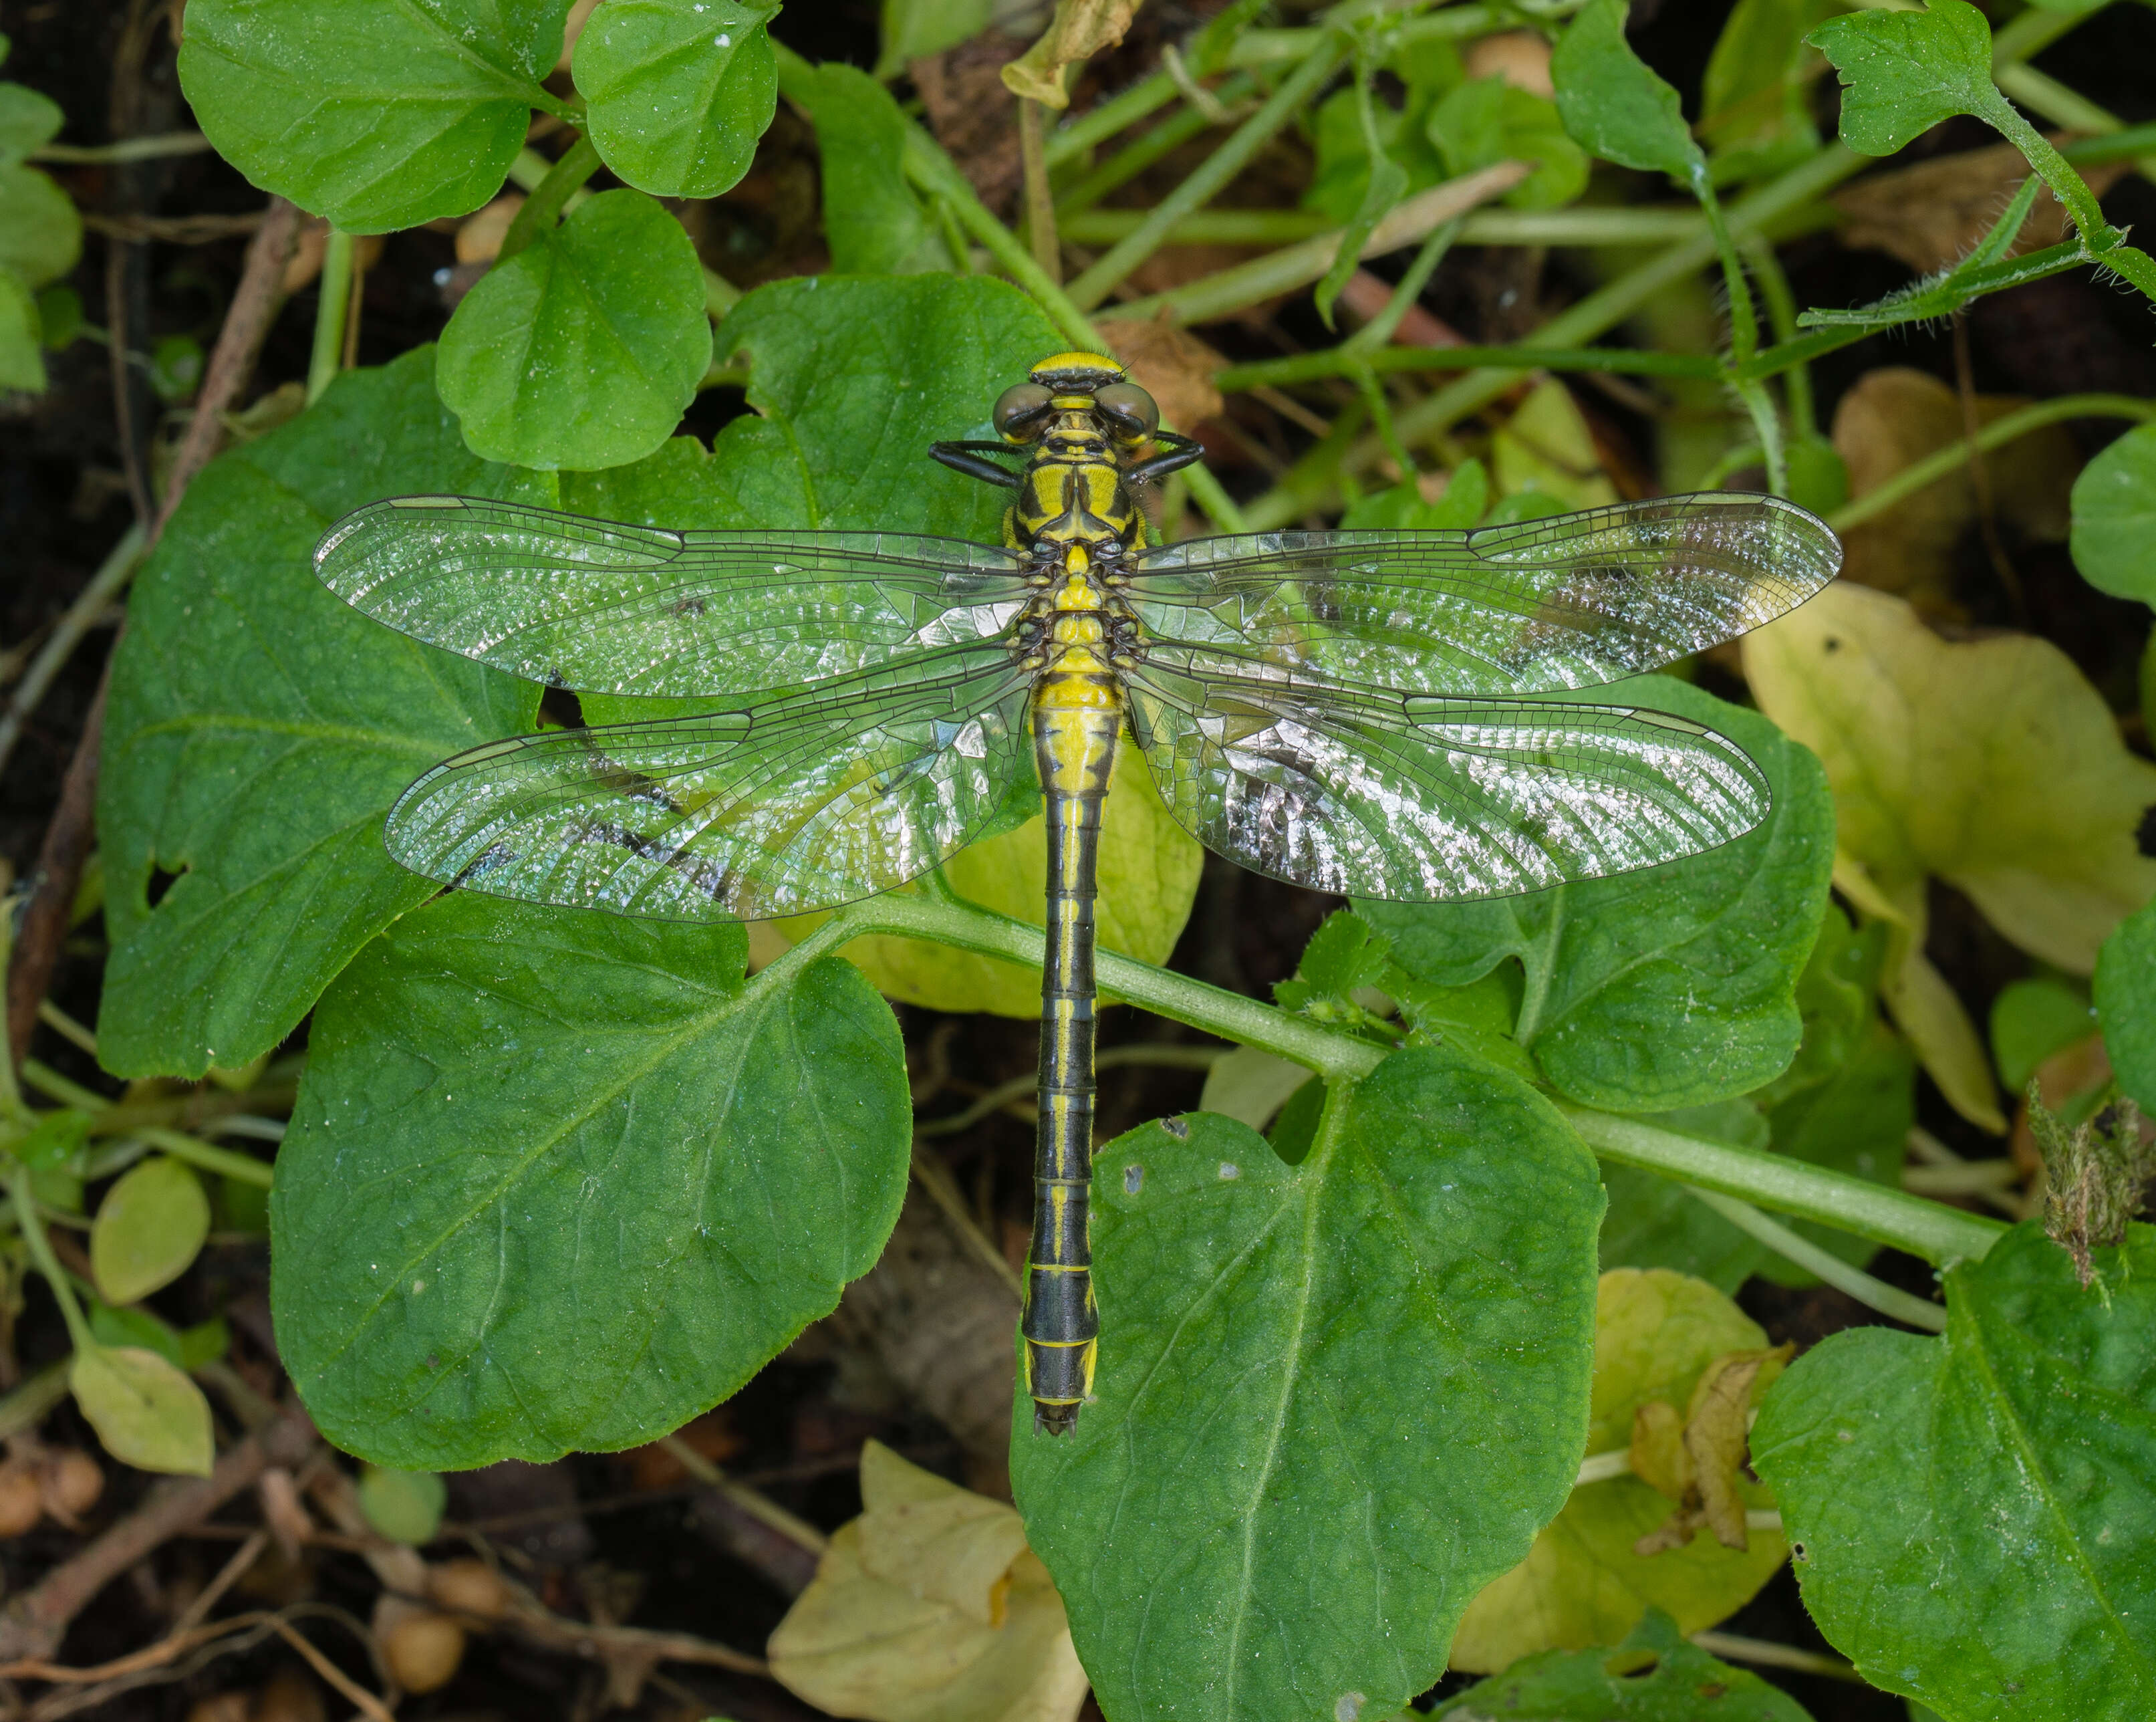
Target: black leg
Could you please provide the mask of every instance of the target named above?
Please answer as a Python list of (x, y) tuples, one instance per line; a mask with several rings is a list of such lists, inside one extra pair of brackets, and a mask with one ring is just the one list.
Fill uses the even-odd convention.
[(1154, 481), (1197, 462), (1203, 457), (1204, 447), (1198, 441), (1174, 432), (1161, 431), (1154, 434), (1153, 441), (1167, 447), (1167, 452), (1147, 458), (1124, 474), (1126, 484), (1141, 484)]
[(1021, 455), (1024, 451), (1003, 444), (954, 441), (932, 443), (930, 452), (933, 459), (955, 470), (1002, 487), (1015, 488), (1019, 482), (1018, 475), (985, 457), (988, 454)]

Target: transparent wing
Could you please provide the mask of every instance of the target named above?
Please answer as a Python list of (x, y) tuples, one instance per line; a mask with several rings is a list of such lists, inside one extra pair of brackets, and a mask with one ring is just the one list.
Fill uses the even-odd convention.
[(676, 921), (758, 919), (833, 907), (901, 885), (939, 864), (983, 826), (1021, 779), (1028, 678), (1000, 645), (947, 648), (901, 665), (720, 715), (548, 732), (492, 743), (449, 758), (414, 782), (391, 810), (384, 835), (393, 856), (414, 871), (491, 895)]
[(1718, 846), (1756, 826), (1771, 806), (1768, 783), (1751, 758), (1720, 734), (1674, 716), (1638, 709), (1478, 697), (1455, 698), (1281, 687), (1256, 680), (1174, 675), (1149, 665), (1132, 676), (1132, 722), (1164, 799), (1179, 822), (1208, 847), (1246, 867), (1320, 891), (1415, 902), (1506, 895), (1642, 868)]
[(695, 697), (746, 693), (852, 673), (933, 645), (992, 638), (1007, 628), (1024, 600), (1019, 560), (1013, 553), (960, 541), (874, 532), (685, 532), (605, 522), (514, 504), (445, 496), (379, 501), (345, 517), (326, 534), (315, 553), (318, 577), (349, 604), (402, 632), (527, 679), (590, 692)]
[(1806, 511), (1772, 496), (1710, 493), (1619, 505), (1549, 519), (1466, 532), (1286, 532), (1195, 540), (1147, 550), (1136, 562), (1127, 595), (1149, 635), (1194, 649), (1184, 662), (1232, 674), (1285, 680), (1304, 675), (1431, 694), (1517, 693), (1593, 686), (1657, 667), (1759, 625), (1800, 604), (1835, 576), (1840, 546), (1829, 527)]

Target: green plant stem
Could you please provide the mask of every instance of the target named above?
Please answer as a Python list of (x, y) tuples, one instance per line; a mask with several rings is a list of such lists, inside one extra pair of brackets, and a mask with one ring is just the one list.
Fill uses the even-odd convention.
[(1201, 461), (1183, 470), (1182, 475), (1191, 499), (1220, 533), (1240, 534), (1250, 530), (1249, 522), (1240, 506), (1229, 496), (1215, 475)]
[(1408, 311), (1415, 306), (1433, 275), (1459, 237), (1465, 218), (1456, 218), (1437, 229), (1427, 237), (1381, 311), (1341, 345), (1344, 351), (1366, 356), (1387, 347)]
[(1024, 211), (1029, 245), (1036, 265), (1051, 280), (1060, 283), (1062, 273), (1060, 244), (1057, 232), (1055, 205), (1050, 188), (1044, 146), (1046, 109), (1038, 100), (1022, 97), (1019, 103)]
[(1175, 220), (1206, 203), (1242, 172), (1260, 149), (1312, 100), (1344, 59), (1344, 49), (1329, 33), (1255, 113), (1146, 216), (1137, 227), (1070, 283), (1070, 298), (1081, 309), (1091, 310), (1158, 249)]
[(1388, 347), (1361, 355), (1344, 346), (1222, 368), (1212, 379), (1223, 393), (1290, 385), (1349, 374), (1360, 365), (1378, 373), (1467, 370), (1494, 366), (1513, 369), (1578, 370), (1712, 381), (1721, 379), (1724, 372), (1714, 357), (1701, 354), (1676, 354), (1630, 349), (1462, 346), (1452, 347)]
[(0, 1440), (6, 1440), (34, 1428), (69, 1395), (69, 1365), (66, 1360), (48, 1365), (28, 1376), (0, 1399)]
[[(1751, 272), (1758, 282), (1777, 345), (1796, 339), (1796, 309), (1794, 295), (1773, 244), (1758, 234), (1747, 241), (1746, 252)], [(1789, 424), (1800, 437), (1817, 434), (1816, 408), (1808, 366), (1799, 358), (1781, 373)]]
[(146, 552), (146, 530), (139, 522), (129, 528), (68, 608), (16, 686), (0, 719), (0, 768), (4, 768), (18, 740), (24, 725), (77, 645), (95, 626), (132, 575)]
[(273, 1187), (274, 1167), (251, 1156), (222, 1148), (170, 1129), (151, 1125), (137, 1132), (142, 1140), (193, 1166), (266, 1190)]
[(2112, 417), (2141, 421), (2156, 419), (2156, 401), (2123, 395), (2094, 393), (2057, 398), (2035, 404), (2005, 416), (1984, 427), (1974, 438), (1960, 439), (1909, 465), (1838, 511), (1827, 523), (1840, 532), (1878, 516), (1925, 487), (1963, 470), (1973, 455), (1988, 452), (2043, 426), (2079, 417)]
[(207, 152), (213, 146), (200, 131), (184, 131), (126, 138), (102, 145), (82, 146), (49, 141), (30, 153), (27, 158), (29, 162), (66, 165), (120, 164)]
[(1881, 1282), (1763, 1213), (1748, 1203), (1711, 1190), (1691, 1189), (1690, 1195), (1787, 1260), (1876, 1311), (1902, 1323), (1934, 1332), (1944, 1331), (1947, 1313), (1941, 1306)]
[(8, 1189), (18, 1224), (38, 1272), (45, 1278), (60, 1310), (73, 1344), (79, 1353), (95, 1350), (95, 1342), (75, 1296), (71, 1281), (54, 1253), (37, 1210), (29, 1169), (17, 1164), (8, 1175)]
[[(1352, 234), (1342, 227), (1168, 290), (1104, 309), (1104, 318), (1152, 321), (1163, 316), (1177, 327), (1207, 321), (1299, 288), (1324, 277)], [(1358, 250), (1362, 258), (1381, 255), (1420, 241), (1481, 202), (1502, 194), (1528, 172), (1525, 164), (1507, 162), (1428, 189), (1401, 203), (1371, 230)]]
[[(1601, 334), (1715, 257), (1713, 239), (1703, 230), (1628, 271), (1533, 332), (1518, 347), (1573, 347)], [(1733, 239), (1742, 239), (1774, 224), (1869, 163), (1869, 159), (1836, 142), (1733, 205), (1727, 213), (1727, 227)], [(1495, 400), (1513, 384), (1517, 371), (1491, 368), (1471, 373), (1398, 415), (1398, 434), (1411, 445), (1421, 443)], [(1286, 480), (1245, 507), (1254, 530), (1272, 530), (1302, 516), (1337, 486), (1334, 474), (1312, 467), (1308, 456)], [(1347, 451), (1338, 462), (1339, 470), (1355, 475), (1372, 465), (1383, 451), (1367, 438)]]
[[(1479, 209), (1466, 216), (1458, 242), (1471, 244), (1601, 246), (1663, 244), (1691, 238), (1707, 230), (1704, 218), (1695, 207), (1650, 205), (1640, 207), (1580, 207), (1549, 210)], [(1178, 220), (1166, 235), (1165, 244), (1274, 245), (1301, 242), (1338, 229), (1336, 221), (1319, 211), (1230, 208), (1197, 210)], [(1110, 208), (1063, 216), (1058, 224), (1065, 237), (1074, 244), (1111, 244), (1135, 230), (1145, 212)]]
[(319, 296), (305, 396), (310, 405), (318, 399), (340, 371), (353, 271), (354, 235), (332, 226), (328, 232), (319, 285)]
[(1957, 1260), (1980, 1258), (2006, 1229), (2005, 1225), (1900, 1191), (1829, 1171), (1796, 1159), (1688, 1137), (1634, 1118), (1591, 1110), (1559, 1099), (1556, 1103), (1589, 1147), (1602, 1157), (1658, 1172), (1688, 1186), (1743, 1200), (1898, 1247), (1939, 1266)]
[[(2017, 64), (1996, 69), (1994, 78), (2003, 93), (2053, 124), (2073, 130), (2103, 134), (2123, 131), (2125, 124), (2118, 116), (2034, 67)], [(2136, 171), (2145, 178), (2156, 179), (2156, 151), (2145, 147), (2131, 152)], [(2098, 156), (2096, 159), (2117, 159), (2116, 156)], [(2062, 159), (2075, 159), (2062, 153)]]
[[(1092, 210), (1095, 205), (1173, 150), (1210, 128), (1217, 121), (1195, 107), (1188, 105), (1098, 163), (1067, 187), (1057, 203), (1060, 218)], [(1224, 82), (1217, 94), (1219, 102), (1240, 104), (1255, 94), (1259, 87), (1255, 78), (1240, 73)], [(1132, 211), (1125, 231), (1143, 215), (1142, 211)], [(1049, 158), (1053, 162), (1051, 138)]]
[(506, 263), (556, 225), (571, 197), (581, 188), (603, 163), (596, 146), (587, 136), (580, 136), (531, 193), (509, 225), (495, 260), (496, 265)]
[[(1554, 1103), (1589, 1147), (1601, 1156), (1889, 1244), (1937, 1263), (1981, 1257), (2006, 1228), (2000, 1223), (1784, 1156), (1689, 1138), (1633, 1119), (1559, 1102)], [(1102, 949), (1096, 959), (1102, 995), (1303, 1066), (1334, 1083), (1358, 1081), (1373, 1072), (1390, 1050), (1178, 974)], [(895, 892), (847, 906), (750, 979), (752, 992), (780, 986), (796, 970), (863, 936), (879, 933), (918, 938), (1036, 969), (1041, 964), (1045, 937), (1040, 928), (967, 905)]]

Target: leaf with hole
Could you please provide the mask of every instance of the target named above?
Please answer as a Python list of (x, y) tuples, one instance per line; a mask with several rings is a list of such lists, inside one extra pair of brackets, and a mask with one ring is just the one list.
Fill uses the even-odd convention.
[(910, 1110), (896, 1023), (854, 969), (831, 958), (744, 976), (742, 929), (634, 920), (453, 893), (408, 915), (365, 951), (324, 997), (272, 1199), (272, 1298), (283, 1359), (320, 1427), (343, 1448), (384, 1465), (432, 1471), (631, 1446), (654, 1439), (732, 1394), (873, 1264), (896, 1219), (907, 1175)]
[(1527, 1658), (1439, 1705), (1430, 1715), (1463, 1722), (1812, 1722), (1807, 1713), (1790, 1698), (1753, 1673), (1729, 1666), (1687, 1642), (1667, 1615), (1651, 1608), (1617, 1647), (1543, 1653)]
[(483, 458), (546, 470), (607, 468), (650, 455), (670, 438), (711, 359), (701, 267), (686, 232), (657, 203), (637, 191), (613, 191), (590, 198), (562, 223), (489, 272), (461, 301), (442, 337), (436, 376), (443, 400), (459, 418), (466, 443)]
[(177, 59), (182, 86), (203, 130), (219, 152), (251, 181), (352, 232), (380, 233), (470, 212), (495, 195), (523, 142), (533, 108), (558, 106), (540, 85), (560, 55), (570, 0), (412, 0), (399, 5), (352, 4), (348, 0), (193, 0)]
[(209, 1202), (193, 1169), (176, 1159), (159, 1154), (141, 1161), (116, 1180), (102, 1200), (90, 1233), (90, 1259), (99, 1294), (113, 1305), (131, 1304), (177, 1279), (192, 1262), (209, 1233)]
[[(1014, 1430), (1012, 1479), (1034, 1545), (1055, 1574), (1104, 1710), (1117, 1717), (1256, 1722), (1353, 1713), (1385, 1716), (1438, 1678), (1450, 1627), (1482, 1584), (1514, 1564), (1568, 1495), (1586, 1431), (1599, 1192), (1591, 1158), (1543, 1098), (1519, 1080), (1441, 1048), (1399, 1052), (1334, 1105), (1306, 1158), (1291, 1168), (1248, 1128), (1205, 1113), (1141, 1127), (1096, 1154), (1093, 1236), (1104, 1331), (1094, 1401), (1068, 1436)], [(1177, 1630), (1160, 1632), (1156, 1603), (1174, 1597)], [(1414, 1378), (1410, 1406), (1399, 1397), (1404, 1370)]]
[(759, 138), (774, 117), (777, 96), (776, 61), (766, 27), (779, 8), (776, 0), (610, 0), (592, 15), (577, 41), (572, 69), (578, 91), (586, 98), (588, 134), (608, 167), (628, 185), (660, 197), (711, 198), (731, 189), (747, 170)]
[(2082, 1288), (2067, 1253), (2030, 1221), (2001, 1237), (1984, 1260), (1947, 1271), (1948, 1329), (1939, 1339), (1866, 1327), (1832, 1336), (1798, 1360), (1769, 1393), (1753, 1433), (1753, 1463), (1779, 1496), (1806, 1606), (1830, 1641), (1874, 1684), (1923, 1703), (1956, 1722), (2003, 1722), (2025, 1716), (2092, 1718), (2137, 1714), (2156, 1682), (2156, 1230), (2134, 1225), (2124, 1248), (2095, 1252), (2103, 1288)]

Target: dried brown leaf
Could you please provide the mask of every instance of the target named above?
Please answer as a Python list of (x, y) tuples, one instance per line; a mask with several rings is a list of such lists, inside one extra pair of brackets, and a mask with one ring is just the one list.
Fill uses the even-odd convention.
[(1220, 354), (1188, 332), (1173, 326), (1164, 316), (1154, 321), (1116, 320), (1106, 322), (1103, 333), (1136, 382), (1151, 394), (1160, 407), (1162, 424), (1188, 433), (1223, 410), (1223, 398), (1211, 378), (1226, 362)]
[(1058, 0), (1055, 13), (1045, 33), (1026, 53), (1002, 69), (1003, 82), (1014, 94), (1060, 111), (1068, 105), (1067, 72), (1070, 67), (1082, 63), (1094, 54), (1120, 44), (1142, 0)]

